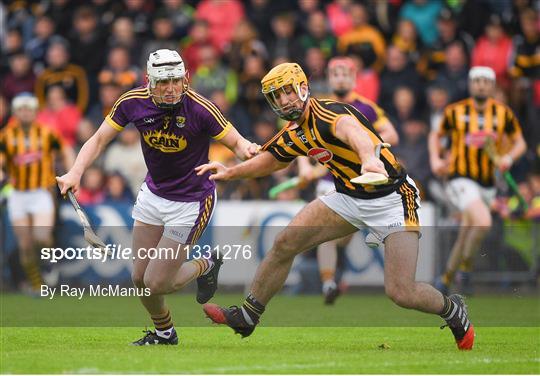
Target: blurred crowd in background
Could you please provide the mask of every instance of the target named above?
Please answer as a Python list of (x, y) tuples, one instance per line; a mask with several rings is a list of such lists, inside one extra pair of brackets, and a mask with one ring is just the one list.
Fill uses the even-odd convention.
[[(261, 145), (284, 126), (269, 109), (261, 92), (260, 80), (271, 67), (285, 61), (299, 62), (308, 75), (312, 96), (327, 97), (331, 95), (326, 78), (326, 64), (331, 57), (345, 55), (353, 58), (358, 68), (355, 91), (375, 102), (385, 110), (400, 135), (400, 143), (393, 150), (421, 188), (424, 199), (434, 199), (429, 188), (433, 178), (429, 164), (427, 137), (429, 130), (437, 127), (445, 105), (467, 97), (467, 76), (470, 66), (481, 65), (493, 68), (497, 76), (496, 98), (510, 106), (519, 118), (528, 146), (528, 153), (512, 170), (525, 197), (536, 209), (540, 208), (539, 142), (540, 138), (540, 2), (525, 0), (366, 0), (362, 1), (344, 0), (325, 1), (219, 0), (186, 1), (180, 0), (97, 0), (87, 1), (61, 0), (5, 1), (0, 5), (1, 45), (0, 72), (0, 127), (10, 122), (10, 101), (20, 92), (34, 92), (41, 104), (38, 121), (55, 129), (76, 151), (93, 134), (120, 95), (129, 89), (145, 84), (145, 62), (150, 52), (161, 48), (178, 49), (188, 68), (191, 88), (212, 100), (243, 135)], [(83, 177), (79, 200), (84, 204), (97, 204), (108, 200), (132, 202), (146, 173), (137, 129), (127, 127), (109, 147), (104, 156)], [(267, 199), (269, 187), (297, 173), (293, 163), (290, 168), (266, 178), (220, 185), (220, 199)], [(493, 208), (505, 217), (519, 211), (511, 197), (502, 197)], [(211, 149), (211, 159), (233, 164), (232, 154), (216, 143)], [(313, 188), (302, 191), (285, 191), (279, 199), (313, 199)]]

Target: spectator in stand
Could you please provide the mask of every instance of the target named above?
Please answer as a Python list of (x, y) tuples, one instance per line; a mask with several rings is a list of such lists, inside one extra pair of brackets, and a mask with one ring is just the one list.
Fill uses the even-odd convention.
[(446, 58), (445, 65), (438, 73), (434, 82), (438, 85), (444, 87), (447, 91), (450, 97), (450, 102), (455, 102), (465, 98), (468, 96), (468, 69), (466, 54), (463, 45), (457, 41), (447, 47), (445, 52)]
[(522, 11), (519, 18), (522, 34), (515, 36), (513, 40), (514, 50), (510, 73), (514, 80), (513, 90), (511, 91), (513, 104), (517, 111), (519, 116), (523, 119), (523, 133), (530, 150), (534, 150), (535, 147), (540, 144), (540, 126), (538, 126), (538, 119), (540, 119), (540, 29), (538, 25), (538, 16), (537, 12), (529, 8)]
[(88, 105), (88, 83), (85, 71), (81, 66), (71, 64), (69, 60), (68, 45), (65, 40), (55, 39), (50, 45), (47, 51), (47, 59), (48, 67), (38, 76), (35, 87), (35, 92), (41, 106), (45, 105), (45, 100), (48, 89), (53, 86), (60, 85), (63, 87), (69, 100), (77, 106), (81, 113), (85, 113)]
[(164, 9), (156, 13), (152, 22), (152, 38), (145, 43), (142, 48), (140, 66), (145, 66), (147, 58), (151, 52), (161, 49), (167, 49), (176, 50), (178, 44), (174, 37), (174, 25), (171, 19)]
[(353, 23), (350, 9), (353, 3), (353, 0), (335, 0), (326, 6), (326, 12), (330, 25), (330, 27), (334, 35), (338, 38), (349, 31), (353, 29)]
[(268, 43), (268, 49), (271, 59), (274, 59), (278, 57), (282, 57), (290, 61), (299, 60), (302, 56), (302, 52), (295, 35), (295, 21), (294, 14), (287, 12), (276, 15), (272, 20), (272, 29), (274, 34), (272, 39)]
[(54, 0), (56, 1), (44, 2), (41, 3), (45, 6), (45, 14), (51, 18), (55, 22), (56, 26), (56, 33), (63, 37), (67, 37), (72, 29), (72, 24), (76, 7), (79, 2), (64, 0)]
[(231, 68), (240, 73), (244, 62), (244, 60), (249, 56), (259, 56), (266, 60), (269, 55), (263, 42), (258, 39), (257, 32), (254, 26), (247, 20), (242, 20), (235, 27), (231, 42), (228, 47), (225, 56), (227, 62), (230, 68)]
[(133, 28), (136, 36), (136, 40), (140, 41), (145, 39), (150, 36), (150, 31), (151, 19), (153, 12), (153, 8), (154, 2), (143, 0), (124, 0), (125, 11), (122, 14), (122, 16), (130, 18), (133, 24)]
[(104, 81), (100, 83), (99, 92), (99, 99), (89, 110), (87, 114), (87, 118), (94, 124), (100, 124), (103, 120), (109, 113), (117, 99), (119, 98), (123, 91), (119, 84), (113, 80), (108, 81)]
[(356, 77), (356, 84), (353, 90), (360, 95), (365, 97), (373, 102), (377, 102), (379, 96), (380, 86), (379, 74), (370, 68), (366, 68), (362, 60), (359, 56), (354, 55), (350, 55), (354, 62), (355, 62), (357, 74)]
[[(234, 107), (238, 107), (238, 112), (244, 112), (248, 118), (250, 123), (250, 129), (252, 125), (262, 113), (266, 110), (267, 106), (265, 98), (260, 89), (260, 81), (266, 72), (264, 60), (258, 56), (248, 56), (244, 62), (244, 65), (241, 71), (240, 80), (238, 101)], [(252, 134), (254, 130), (248, 129), (246, 134)]]
[(384, 36), (385, 40), (390, 41), (393, 35), (395, 34), (399, 19), (399, 11), (402, 5), (402, 1), (390, 1), (368, 0), (367, 5), (370, 13), (373, 17), (373, 21), (371, 22)]
[(175, 39), (179, 39), (184, 37), (187, 35), (194, 18), (195, 10), (192, 6), (188, 4), (183, 0), (163, 0), (163, 9), (169, 16), (173, 25), (174, 32), (173, 35)]
[(389, 112), (391, 106), (393, 95), (396, 88), (400, 86), (406, 86), (412, 89), (419, 102), (422, 103), (423, 99), (423, 85), (419, 76), (413, 64), (409, 62), (405, 53), (401, 51), (398, 47), (391, 45), (387, 51), (387, 61), (386, 66), (380, 77), (380, 86), (379, 103), (382, 108)]
[(106, 44), (106, 38), (100, 27), (98, 27), (98, 18), (93, 7), (84, 5), (78, 8), (75, 13), (73, 23), (73, 30), (70, 36), (69, 40), (71, 48), (70, 51), (71, 61), (76, 64), (82, 67), (86, 72), (89, 85), (89, 96), (91, 100), (97, 99), (98, 85), (96, 77), (105, 62), (106, 50), (104, 47)]
[(395, 127), (398, 132), (400, 137), (403, 135), (403, 125), (406, 121), (420, 117), (416, 110), (416, 105), (417, 105), (413, 91), (409, 87), (404, 86), (396, 88), (393, 97), (392, 106), (389, 114)]
[(105, 175), (102, 169), (96, 166), (90, 166), (85, 172), (82, 177), (80, 186), (76, 194), (78, 200), (81, 205), (95, 205), (103, 203), (105, 199)]
[(107, 176), (106, 183), (104, 203), (109, 204), (133, 204), (135, 201), (134, 193), (131, 190), (128, 185), (125, 177), (119, 172), (115, 171)]
[(304, 58), (305, 62), (304, 67), (309, 78), (310, 86), (310, 93), (315, 97), (326, 97), (330, 91), (327, 83), (326, 70), (326, 61), (323, 52), (318, 48), (313, 47), (307, 50)]
[(318, 48), (324, 53), (324, 58), (327, 60), (336, 54), (336, 49), (337, 41), (334, 35), (330, 32), (325, 15), (322, 11), (317, 10), (309, 14), (307, 25), (307, 31), (300, 37), (299, 42), (300, 47), (306, 52), (309, 48)]
[(41, 71), (45, 68), (46, 52), (50, 43), (51, 39), (54, 35), (56, 26), (54, 20), (45, 14), (36, 18), (34, 29), (34, 37), (25, 44), (25, 50), (32, 60), (37, 71)]
[(425, 197), (427, 187), (429, 181), (432, 177), (429, 162), (429, 155), (427, 139), (428, 131), (428, 127), (424, 121), (412, 117), (401, 125), (403, 135), (400, 139), (400, 143), (393, 149), (399, 160), (416, 183), (420, 190), (421, 196)]
[(15, 29), (11, 29), (13, 30), (8, 30), (3, 40), (0, 40), (1, 44), (0, 63), (0, 76), (4, 76), (6, 74), (10, 71), (9, 63), (9, 59), (13, 54), (20, 53), (23, 49), (23, 41), (21, 33)]
[(427, 95), (427, 101), (428, 105), (427, 112), (425, 118), (429, 119), (430, 130), (437, 131), (442, 119), (444, 113), (444, 109), (450, 102), (449, 96), (447, 90), (442, 86), (434, 84), (428, 88)]
[(200, 52), (201, 48), (209, 46), (216, 48), (212, 43), (210, 36), (209, 25), (207, 21), (203, 20), (195, 20), (195, 21), (189, 32), (189, 35), (180, 42), (180, 52), (189, 72), (194, 73), (198, 69), (200, 62)]
[(80, 122), (77, 128), (76, 139), (77, 139), (75, 151), (77, 155), (80, 149), (85, 142), (93, 135), (98, 127), (97, 124), (101, 123), (93, 123), (87, 118), (83, 118)]
[[(241, 105), (243, 101), (241, 95), (237, 104), (231, 105), (227, 100), (225, 94), (223, 91), (218, 90), (213, 92), (209, 98), (221, 111), (224, 115), (244, 137), (251, 139), (253, 134), (252, 126), (253, 122), (248, 113), (245, 106)], [(213, 144), (222, 146), (221, 142)], [(246, 89), (242, 84), (241, 86), (242, 90)], [(230, 150), (225, 147), (225, 150), (230, 153)]]
[(512, 40), (506, 34), (503, 28), (500, 16), (494, 14), (490, 16), (489, 21), (485, 28), (485, 33), (477, 42), (472, 54), (471, 66), (486, 66), (491, 68), (495, 71), (497, 84), (505, 89), (509, 89), (510, 84), (508, 72), (509, 66), (508, 66), (512, 53)]
[(11, 55), (9, 59), (10, 71), (2, 78), (1, 91), (9, 103), (18, 94), (24, 92), (34, 92), (34, 89), (36, 78), (32, 70), (32, 66), (30, 58), (22, 51)]
[(406, 54), (409, 60), (415, 63), (419, 60), (420, 56), (420, 52), (422, 49), (422, 44), (418, 36), (416, 28), (413, 22), (407, 19), (400, 19), (397, 25), (396, 32), (392, 38), (392, 44), (399, 48), (403, 52)]
[(244, 9), (241, 1), (237, 0), (202, 0), (197, 6), (195, 16), (196, 19), (202, 19), (208, 21), (210, 29), (210, 36), (214, 45), (219, 49), (220, 53), (225, 50), (226, 47), (231, 40), (235, 26), (238, 22), (244, 18)]
[(300, 33), (307, 33), (309, 29), (308, 25), (310, 21), (311, 15), (317, 12), (321, 11), (326, 24), (326, 17), (322, 9), (321, 5), (319, 0), (298, 0), (298, 6), (296, 12)]
[(366, 67), (371, 67), (377, 71), (382, 70), (385, 60), (385, 41), (382, 34), (374, 27), (369, 24), (369, 16), (366, 6), (359, 4), (354, 4), (350, 6), (350, 12), (353, 24), (353, 28), (339, 37), (338, 42), (338, 51), (342, 54), (349, 54), (353, 53), (361, 57)]
[[(288, 7), (286, 2), (280, 2), (268, 0), (250, 0), (246, 5), (246, 16), (257, 30), (259, 36), (266, 46), (273, 36), (271, 25), (271, 21), (275, 15), (284, 11)], [(306, 0), (309, 2), (316, 2), (311, 0)]]
[(192, 77), (192, 86), (197, 92), (206, 97), (210, 96), (213, 91), (220, 90), (224, 91), (229, 103), (235, 103), (238, 95), (238, 78), (235, 72), (220, 62), (215, 48), (211, 46), (203, 46), (199, 52), (201, 61), (199, 66)]
[(418, 66), (419, 71), (429, 80), (433, 80), (436, 76), (438, 71), (442, 70), (446, 60), (446, 49), (451, 44), (458, 43), (462, 44), (468, 60), (474, 46), (474, 39), (468, 34), (458, 29), (458, 21), (452, 11), (447, 8), (443, 8), (439, 14), (437, 23), (437, 27), (439, 32), (439, 36), (430, 49), (424, 55)]
[(67, 100), (64, 89), (60, 86), (53, 86), (48, 89), (46, 100), (46, 106), (39, 113), (37, 118), (38, 122), (42, 123), (55, 131), (63, 140), (68, 146), (73, 147), (76, 142), (77, 127), (81, 119), (81, 114), (78, 108)]
[(442, 7), (441, 1), (437, 0), (408, 0), (403, 6), (400, 11), (400, 18), (409, 19), (414, 23), (424, 45), (430, 47), (436, 40), (438, 36), (438, 31), (436, 25), (437, 15), (439, 14)]
[(121, 46), (117, 46), (112, 48), (109, 52), (107, 60), (108, 62), (107, 66), (99, 73), (98, 80), (99, 84), (114, 82), (121, 88), (122, 92), (125, 92), (133, 88), (142, 84), (143, 80), (141, 69), (131, 63), (130, 59), (129, 50), (125, 47)]
[(128, 126), (122, 131), (118, 137), (118, 142), (113, 143), (106, 152), (104, 157), (103, 166), (106, 171), (111, 173), (115, 171), (122, 171), (126, 179), (131, 190), (134, 194), (139, 191), (141, 185), (145, 178), (147, 173), (147, 168), (142, 153), (140, 145), (140, 138), (137, 129), (132, 126)]
[(133, 62), (139, 62), (141, 57), (139, 45), (140, 46), (141, 41), (136, 36), (133, 21), (127, 17), (120, 17), (115, 19), (112, 26), (112, 33), (108, 40), (109, 47), (120, 46), (126, 47), (130, 53), (130, 60)]

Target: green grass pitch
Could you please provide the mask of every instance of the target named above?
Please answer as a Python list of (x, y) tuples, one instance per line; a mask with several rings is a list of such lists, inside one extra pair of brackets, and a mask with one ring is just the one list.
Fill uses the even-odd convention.
[[(1, 296), (0, 369), (1, 373), (195, 373), (199, 374), (226, 373), (297, 373), (457, 373), (540, 374), (540, 302), (538, 297), (492, 296), (473, 297), (467, 301), (477, 334), (474, 351), (462, 353), (456, 349), (449, 329), (439, 330), (441, 320), (433, 316), (398, 308), (382, 295), (349, 295), (340, 299), (334, 307), (324, 307), (320, 297), (300, 297), (278, 296), (270, 304), (261, 324), (251, 337), (242, 340), (228, 328), (210, 325), (191, 294), (181, 294), (167, 297), (180, 337), (180, 346), (132, 347), (127, 344), (140, 337), (145, 325), (151, 325), (137, 298), (94, 298), (45, 300), (16, 295)], [(240, 304), (242, 299), (241, 295), (220, 295), (214, 300), (221, 304)]]

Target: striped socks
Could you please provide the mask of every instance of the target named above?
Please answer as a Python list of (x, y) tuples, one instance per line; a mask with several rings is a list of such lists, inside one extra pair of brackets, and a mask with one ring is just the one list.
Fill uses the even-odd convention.
[(44, 283), (42, 278), (40, 269), (37, 263), (33, 261), (22, 264), (22, 266), (30, 284), (33, 290), (40, 290), (42, 284)]
[(246, 298), (241, 308), (244, 318), (249, 325), (256, 325), (259, 321), (260, 317), (265, 310), (265, 306), (256, 300), (251, 293), (246, 297)]
[(211, 259), (199, 258), (201, 259), (195, 259), (188, 262), (188, 263), (192, 263), (196, 268), (196, 273), (195, 278), (205, 275), (211, 270), (215, 262)]
[(164, 313), (156, 315), (151, 315), (151, 318), (154, 324), (156, 330), (156, 334), (160, 337), (168, 339), (172, 335), (173, 331), (173, 324), (169, 309)]

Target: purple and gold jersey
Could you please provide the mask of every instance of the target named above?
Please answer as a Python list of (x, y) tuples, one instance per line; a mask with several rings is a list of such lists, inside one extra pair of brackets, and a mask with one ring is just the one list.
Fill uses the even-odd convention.
[(196, 175), (194, 168), (208, 162), (208, 152), (211, 138), (218, 140), (222, 138), (232, 129), (232, 125), (212, 102), (191, 90), (187, 91), (179, 105), (173, 109), (162, 109), (155, 104), (147, 87), (140, 87), (127, 92), (119, 98), (105, 119), (114, 129), (120, 131), (129, 124), (133, 124), (140, 132), (142, 149), (148, 171), (145, 181), (149, 189), (155, 194), (168, 200), (188, 202), (199, 201), (209, 195), (215, 188), (214, 182), (208, 179), (209, 173), (200, 176)]
[(366, 98), (361, 96), (353, 91), (347, 98), (347, 102), (353, 106), (365, 116), (373, 126), (377, 132), (379, 131), (382, 124), (389, 122), (383, 109), (373, 102)]

